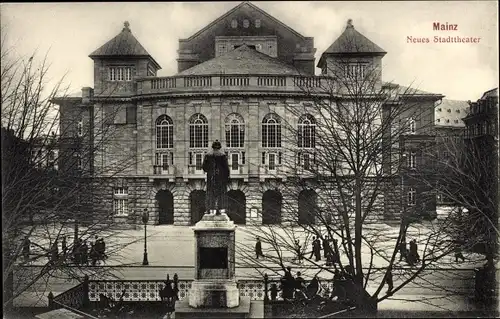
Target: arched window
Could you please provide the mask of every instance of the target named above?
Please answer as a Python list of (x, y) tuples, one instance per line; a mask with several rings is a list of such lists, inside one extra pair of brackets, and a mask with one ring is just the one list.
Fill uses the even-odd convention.
[(240, 148), (244, 147), (245, 127), (244, 120), (239, 114), (233, 113), (228, 116), (225, 121), (226, 143), (227, 147), (232, 148)]
[(316, 121), (313, 116), (309, 114), (305, 114), (299, 118), (298, 125), (298, 148), (315, 148)]
[(169, 116), (165, 115), (161, 115), (156, 121), (156, 149), (169, 149), (173, 148), (173, 121)]
[(198, 113), (192, 116), (189, 122), (189, 148), (208, 148), (208, 121), (204, 115)]
[(262, 147), (267, 147), (271, 148), (276, 147), (281, 147), (281, 119), (277, 114), (271, 113), (265, 116), (262, 123)]

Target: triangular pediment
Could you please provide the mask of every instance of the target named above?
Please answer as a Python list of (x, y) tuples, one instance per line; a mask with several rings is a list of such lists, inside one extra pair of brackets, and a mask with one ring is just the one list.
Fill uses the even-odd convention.
[[(236, 17), (249, 18), (253, 18), (251, 22), (254, 22), (256, 18), (261, 19), (262, 22), (267, 24), (268, 26), (273, 24), (288, 31), (298, 37), (304, 38), (304, 36), (258, 7), (247, 1), (241, 3), (232, 9), (213, 21), (203, 28), (185, 40), (192, 40), (207, 32), (211, 32), (215, 29), (222, 24), (227, 26), (226, 19), (233, 16)], [(226, 30), (231, 33), (231, 31), (242, 31), (245, 33), (251, 33), (252, 30), (258, 34), (247, 34), (250, 35), (269, 35), (267, 34), (259, 34), (258, 31), (265, 32), (265, 28), (256, 28), (261, 30), (255, 30), (255, 28), (245, 28), (237, 27), (238, 30), (232, 30), (230, 27)], [(232, 35), (230, 34), (217, 34), (218, 36), (223, 35)]]

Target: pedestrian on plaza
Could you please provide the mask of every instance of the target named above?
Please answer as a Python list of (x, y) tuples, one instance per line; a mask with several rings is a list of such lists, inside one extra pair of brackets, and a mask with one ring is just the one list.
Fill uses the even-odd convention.
[(84, 240), (82, 245), (81, 246), (81, 262), (82, 264), (87, 266), (89, 265), (89, 261), (88, 257), (89, 253), (88, 254), (89, 248), (86, 240)]
[(277, 299), (278, 292), (279, 290), (276, 284), (274, 283), (272, 284), (271, 285), (270, 290), (271, 300), (274, 301)]
[(334, 251), (333, 262), (337, 264), (340, 264), (340, 252), (338, 244), (338, 239), (334, 238), (333, 241), (334, 248), (333, 246)]
[(26, 237), (23, 243), (23, 247), (22, 250), (25, 262), (26, 261), (28, 261), (30, 257), (30, 247), (31, 243), (28, 237)]
[(257, 237), (255, 247), (256, 258), (259, 259), (259, 257), (264, 257), (262, 250), (262, 244), (259, 237)]
[(400, 243), (399, 246), (399, 252), (400, 256), (399, 261), (406, 260), (407, 260), (408, 256), (408, 252), (407, 247), (406, 240), (403, 238)]
[(455, 245), (454, 250), (455, 260), (457, 263), (460, 258), (462, 262), (465, 261), (465, 258), (463, 254), (460, 246), (459, 245)]
[(61, 246), (62, 253), (65, 257), (66, 256), (67, 250), (67, 243), (66, 236), (63, 236)]
[(420, 259), (418, 252), (418, 247), (415, 239), (412, 239), (410, 242), (410, 253), (412, 256), (412, 263), (417, 263), (421, 260)]
[(297, 238), (295, 241), (295, 250), (297, 258), (298, 263), (301, 264), (302, 262), (303, 256), (301, 247), (300, 242)]
[(329, 236), (325, 236), (325, 237), (322, 241), (324, 253), (325, 260), (330, 253), (331, 248), (330, 243)]
[(178, 297), (179, 291), (178, 277), (177, 273), (175, 273), (173, 279), (174, 288), (173, 288), (175, 295), (175, 300), (179, 300), (179, 295)]
[(317, 262), (321, 260), (321, 243), (318, 237), (315, 242), (315, 244), (313, 244), (314, 253), (315, 257), (315, 261)]
[(81, 252), (80, 254), (81, 238), (80, 240), (79, 238), (75, 240), (74, 243), (72, 250), (72, 254), (74, 263), (78, 265), (81, 263)]
[(58, 243), (57, 239), (56, 239), (51, 247), (50, 253), (51, 255), (51, 262), (55, 263), (57, 261), (58, 257), (58, 252), (59, 254), (58, 247)]
[(386, 282), (388, 286), (388, 288), (387, 293), (391, 293), (394, 287), (393, 286), (393, 277), (391, 268), (389, 267), (387, 271), (386, 278)]
[(92, 266), (96, 266), (99, 259), (99, 254), (97, 250), (97, 242), (90, 242), (90, 256), (91, 264)]
[(315, 254), (316, 241), (316, 237), (314, 235), (312, 240), (311, 247), (311, 253), (309, 259), (312, 259)]

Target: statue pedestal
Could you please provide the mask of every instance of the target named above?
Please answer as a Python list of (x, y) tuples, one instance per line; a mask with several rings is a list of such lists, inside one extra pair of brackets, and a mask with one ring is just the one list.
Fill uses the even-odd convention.
[(236, 227), (226, 214), (216, 215), (205, 214), (203, 217), (193, 228), (195, 235), (195, 280), (192, 284), (189, 294), (189, 306), (196, 308), (233, 308), (239, 306), (239, 293), (235, 277), (235, 231)]

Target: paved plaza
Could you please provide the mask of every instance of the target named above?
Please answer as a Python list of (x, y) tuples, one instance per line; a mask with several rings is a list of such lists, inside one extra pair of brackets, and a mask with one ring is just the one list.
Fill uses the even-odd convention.
[[(144, 227), (120, 231), (111, 237), (103, 236), (111, 248), (127, 244), (120, 252), (108, 252), (110, 256), (106, 263), (106, 269), (118, 278), (130, 280), (163, 280), (168, 272), (171, 276), (176, 272), (180, 279), (194, 279), (194, 237), (192, 227), (163, 225), (161, 226), (147, 226), (147, 242), (149, 266), (142, 266), (144, 243)], [(384, 301), (381, 305), (381, 309), (402, 310), (409, 309), (426, 310), (430, 307), (437, 311), (451, 307), (456, 311), (468, 310), (468, 306), (463, 297), (449, 292), (445, 294), (435, 289), (442, 285), (448, 285), (452, 282), (464, 283), (463, 279), (454, 280), (452, 275), (442, 278), (443, 272), (440, 276), (428, 277), (418, 284), (411, 284), (389, 300)], [(263, 273), (274, 275), (281, 273), (277, 264), (268, 259), (255, 264), (253, 257), (253, 250), (256, 235), (260, 234), (264, 238), (264, 232), (270, 232), (269, 227), (255, 226), (238, 226), (236, 232), (237, 264), (236, 275), (238, 279), (253, 278), (262, 278)], [(45, 282), (40, 282), (34, 285), (22, 296), (15, 301), (15, 304), (46, 303), (47, 285), (56, 295), (76, 285), (76, 280), (68, 280), (54, 276), (50, 281), (50, 286)], [(329, 271), (318, 272), (314, 265), (307, 263), (297, 265), (293, 260), (293, 254), (289, 254), (284, 258), (294, 271), (301, 271), (306, 278), (317, 274), (323, 280), (333, 278)], [(385, 239), (388, 247), (397, 239), (398, 228), (383, 224), (370, 226), (366, 233), (377, 233)], [(410, 228), (408, 234), (409, 238), (416, 238), (418, 242), (424, 241), (429, 231), (422, 228)], [(285, 237), (291, 231), (303, 242), (305, 238), (299, 228), (295, 229), (276, 227), (271, 230)], [(472, 263), (454, 263), (454, 257), (444, 257), (443, 267), (459, 269), (466, 267), (470, 269)], [(375, 292), (382, 272), (374, 272), (371, 278), (376, 281), (367, 287), (369, 292)], [(384, 267), (387, 263), (385, 259), (375, 255), (373, 262), (375, 268)], [(263, 243), (264, 255), (273, 256), (274, 252), (268, 244)], [(395, 287), (404, 279), (395, 270), (394, 275)], [(480, 264), (480, 257), (475, 255), (465, 255), (469, 260), (473, 260)], [(369, 262), (369, 250), (365, 247), (364, 260)], [(31, 271), (36, 272), (38, 268), (34, 264)], [(251, 254), (252, 258), (244, 257), (247, 252)], [(72, 229), (68, 228), (66, 234), (72, 234)], [(468, 271), (465, 275), (469, 278), (472, 271)], [(429, 282), (434, 283), (436, 287), (432, 288)], [(39, 245), (50, 245), (46, 242)], [(407, 264), (397, 264), (403, 266)]]

